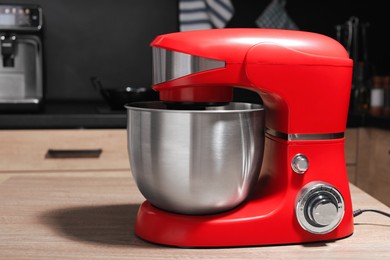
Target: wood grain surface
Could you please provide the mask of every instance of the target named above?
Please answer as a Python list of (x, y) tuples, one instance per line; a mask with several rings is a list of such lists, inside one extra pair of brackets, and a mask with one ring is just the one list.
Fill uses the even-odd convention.
[(358, 165), (356, 169), (356, 184), (362, 189), (387, 205), (390, 206), (390, 131), (386, 129), (366, 128), (359, 129)]
[[(148, 243), (135, 236), (133, 227), (137, 210), (140, 204), (144, 199), (138, 190), (129, 171), (109, 171), (105, 172), (78, 172), (12, 174), (4, 175), (0, 183), (0, 259), (168, 259), (390, 259), (390, 219), (376, 213), (365, 213), (355, 218), (355, 233), (350, 237), (332, 242), (297, 245), (269, 246), (205, 249), (175, 248)], [(390, 211), (388, 207), (374, 199), (356, 187), (351, 185), (354, 208), (372, 208)]]
[[(86, 170), (94, 171), (115, 169), (118, 170), (126, 170), (130, 168), (127, 150), (127, 140), (126, 129), (90, 129), (40, 130), (0, 130), (0, 137), (1, 142), (0, 153), (0, 173), (15, 172), (28, 172)], [(47, 155), (49, 149), (60, 150), (92, 150), (101, 149), (102, 152), (99, 158), (49, 158)]]

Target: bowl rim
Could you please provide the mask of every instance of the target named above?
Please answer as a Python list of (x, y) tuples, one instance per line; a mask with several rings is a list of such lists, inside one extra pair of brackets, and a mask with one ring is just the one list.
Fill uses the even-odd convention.
[[(172, 113), (197, 113), (206, 114), (210, 113), (214, 114), (223, 113), (221, 114), (228, 113), (245, 113), (258, 112), (262, 112), (266, 109), (263, 105), (254, 103), (238, 102), (229, 102), (228, 105), (214, 106), (210, 106), (209, 109), (204, 110), (176, 109), (170, 109), (164, 108), (164, 101), (144, 101), (142, 102), (134, 102), (125, 104), (125, 108), (129, 111), (151, 112)], [(236, 106), (240, 106), (240, 108), (228, 109), (221, 109), (222, 107), (226, 108), (228, 107), (232, 107), (232, 105)]]

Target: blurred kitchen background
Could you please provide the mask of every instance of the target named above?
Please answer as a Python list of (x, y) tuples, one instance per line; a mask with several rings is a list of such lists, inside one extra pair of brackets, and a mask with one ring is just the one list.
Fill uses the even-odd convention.
[[(0, 105), (0, 128), (6, 129), (29, 128), (124, 128), (126, 121), (122, 103), (124, 94), (137, 98), (156, 99), (155, 93), (150, 93), (152, 59), (149, 44), (158, 34), (180, 31), (179, 12), (179, 0), (9, 0), (0, 2), (0, 4), (30, 4), (39, 5), (42, 10), (43, 25), (39, 31), (29, 32), (16, 32), (21, 35), (35, 35), (41, 39), (42, 61), (42, 98), (37, 109), (15, 109), (15, 103), (10, 110), (7, 104)], [(232, 0), (233, 13), (231, 18), (226, 21), (225, 27), (259, 27), (259, 23), (265, 27), (282, 26), (324, 34), (340, 41), (348, 50), (355, 63), (349, 126), (365, 124), (369, 121), (381, 126), (389, 127), (390, 51), (389, 11), (385, 1), (322, 0), (314, 1), (295, 0), (279, 1), (279, 9), (272, 13), (270, 9), (271, 0), (248, 0), (244, 1)], [(238, 89), (234, 98), (239, 101), (262, 102), (256, 94)], [(11, 94), (1, 94), (1, 90), (7, 80), (0, 81), (0, 97), (6, 97)], [(10, 31), (5, 32), (0, 26), (0, 32), (10, 39)], [(5, 68), (0, 73), (0, 78), (9, 72)], [(7, 23), (4, 8), (2, 21)], [(2, 45), (4, 53), (7, 45)], [(121, 90), (116, 93), (109, 90)], [(8, 55), (3, 53), (3, 58)]]

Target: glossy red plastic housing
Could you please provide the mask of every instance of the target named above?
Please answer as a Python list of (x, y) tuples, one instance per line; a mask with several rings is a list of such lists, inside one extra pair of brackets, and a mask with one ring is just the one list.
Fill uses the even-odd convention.
[[(136, 234), (146, 240), (156, 243), (184, 247), (211, 247), (289, 244), (334, 240), (346, 237), (353, 233), (352, 205), (344, 155), (344, 138), (349, 102), (352, 73), (352, 61), (345, 50), (337, 41), (325, 36), (308, 32), (270, 29), (217, 29), (175, 33), (158, 36), (150, 46), (226, 62), (225, 67), (207, 70), (187, 75), (155, 85), (154, 90), (159, 91), (161, 100), (177, 102), (212, 102), (229, 101), (233, 98), (231, 92), (233, 87), (247, 88), (258, 93), (263, 100), (266, 110), (266, 125), (267, 131), (263, 163), (258, 183), (255, 190), (245, 203), (230, 211), (214, 215), (194, 216), (175, 214), (158, 209), (147, 201), (142, 204), (137, 215), (135, 230)], [(298, 222), (295, 211), (299, 194), (303, 187), (314, 182), (326, 183), (337, 189), (344, 201), (344, 215), (339, 225), (333, 230), (325, 234), (314, 234), (304, 229)], [(290, 163), (297, 154), (304, 154), (309, 160), (310, 166), (304, 174), (295, 173)]]
[[(353, 233), (353, 226), (352, 207), (344, 157), (344, 139), (310, 142), (296, 142), (292, 145), (272, 138), (266, 138), (266, 151), (259, 181), (255, 191), (247, 201), (238, 207), (227, 212), (213, 215), (195, 216), (175, 214), (158, 209), (147, 201), (142, 204), (138, 212), (135, 230), (136, 234), (146, 240), (160, 244), (182, 247), (214, 247), (292, 244), (322, 241), (328, 241), (348, 237)], [(338, 227), (329, 233), (325, 234), (313, 234), (303, 229), (299, 224), (295, 215), (295, 207), (298, 194), (302, 187), (313, 181), (319, 181), (328, 183), (337, 188), (343, 197), (345, 205), (344, 217)], [(290, 164), (293, 157), (298, 153), (305, 154), (310, 160), (310, 169), (304, 174), (298, 174), (292, 171)]]
[(175, 33), (158, 36), (150, 46), (226, 62), (225, 68), (221, 68), (203, 71), (165, 82), (154, 86), (155, 90), (159, 91), (161, 100), (183, 102), (199, 102), (230, 101), (232, 97), (231, 92), (231, 87), (240, 87), (249, 89), (259, 93), (266, 107), (266, 126), (279, 132), (308, 134), (335, 133), (344, 132), (346, 124), (352, 74), (352, 62), (343, 46), (333, 39), (320, 34), (298, 31), (271, 29), (217, 29)]

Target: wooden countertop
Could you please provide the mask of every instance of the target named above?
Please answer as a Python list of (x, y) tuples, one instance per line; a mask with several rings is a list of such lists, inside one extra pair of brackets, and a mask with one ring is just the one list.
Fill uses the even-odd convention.
[[(355, 230), (353, 235), (347, 238), (327, 243), (317, 243), (301, 245), (267, 246), (212, 249), (188, 249), (160, 246), (143, 241), (135, 236), (133, 228), (136, 213), (140, 203), (144, 200), (132, 179), (130, 171), (120, 171), (76, 172), (0, 174), (0, 259), (139, 259), (143, 258), (158, 259), (272, 259), (390, 259), (390, 219), (379, 214), (367, 212), (355, 218)], [(362, 208), (373, 208), (390, 212), (389, 208), (351, 184), (352, 197), (355, 209)]]

